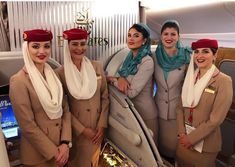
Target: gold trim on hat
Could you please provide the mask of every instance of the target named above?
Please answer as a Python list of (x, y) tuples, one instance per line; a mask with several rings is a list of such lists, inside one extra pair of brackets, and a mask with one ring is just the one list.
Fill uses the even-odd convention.
[(63, 35), (64, 39), (68, 39), (68, 35), (65, 33), (63, 33)]
[(24, 40), (27, 39), (27, 34), (25, 33), (23, 33), (23, 38)]

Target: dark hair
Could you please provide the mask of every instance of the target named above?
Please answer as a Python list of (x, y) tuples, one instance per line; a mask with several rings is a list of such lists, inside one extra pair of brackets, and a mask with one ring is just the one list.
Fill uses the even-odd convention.
[(210, 48), (211, 52), (212, 50), (213, 55), (215, 55), (218, 49), (219, 48)]
[(167, 28), (175, 28), (178, 34), (179, 34), (179, 25), (175, 22), (169, 22), (171, 21), (164, 23), (164, 24), (161, 29), (161, 35), (163, 31)]
[(138, 32), (142, 33), (144, 38), (149, 38), (150, 35), (145, 28), (140, 25), (136, 24), (133, 25), (133, 26), (129, 28), (129, 30), (133, 28), (137, 30)]

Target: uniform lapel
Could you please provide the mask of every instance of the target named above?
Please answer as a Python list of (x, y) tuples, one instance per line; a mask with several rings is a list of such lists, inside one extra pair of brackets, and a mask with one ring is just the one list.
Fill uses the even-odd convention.
[(209, 81), (206, 87), (207, 88), (208, 87), (216, 81), (218, 74), (219, 76), (220, 71), (216, 68), (213, 74), (211, 79)]
[(166, 81), (164, 78), (163, 70), (158, 63), (157, 59), (155, 57), (156, 69), (156, 75), (158, 76), (159, 82), (166, 90), (168, 87)]

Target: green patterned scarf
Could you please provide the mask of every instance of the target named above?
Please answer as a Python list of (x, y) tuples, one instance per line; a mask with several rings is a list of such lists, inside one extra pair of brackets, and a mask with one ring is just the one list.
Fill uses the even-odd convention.
[(179, 40), (176, 45), (176, 46), (178, 50), (177, 54), (172, 56), (173, 57), (168, 56), (164, 49), (164, 48), (161, 42), (158, 45), (156, 49), (155, 53), (158, 63), (163, 70), (165, 80), (167, 80), (169, 72), (176, 69), (180, 67), (184, 64), (189, 64), (192, 51), (191, 48), (187, 47), (181, 47)]

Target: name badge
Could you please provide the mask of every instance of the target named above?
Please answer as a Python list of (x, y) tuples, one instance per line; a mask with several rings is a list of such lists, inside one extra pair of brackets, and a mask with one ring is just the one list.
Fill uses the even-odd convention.
[(205, 92), (209, 93), (214, 94), (216, 90), (216, 88), (210, 85), (206, 88), (205, 87)]
[(208, 93), (214, 94), (215, 92), (215, 90), (208, 88), (207, 87), (204, 91)]
[[(203, 148), (204, 140), (199, 141), (197, 144), (196, 143), (193, 147), (193, 149), (199, 152), (200, 153), (201, 153)], [(185, 124), (186, 132), (188, 134), (189, 134), (195, 130), (196, 128), (187, 124)]]

